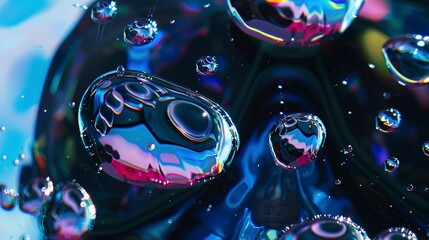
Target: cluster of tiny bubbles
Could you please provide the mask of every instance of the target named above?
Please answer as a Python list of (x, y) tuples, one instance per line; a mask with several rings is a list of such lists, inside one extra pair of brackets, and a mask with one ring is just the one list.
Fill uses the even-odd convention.
[(420, 86), (429, 83), (429, 36), (415, 35), (409, 34), (395, 37), (390, 39), (383, 45), (382, 52), (387, 66), (398, 83), (405, 86)]
[(38, 216), (41, 228), (46, 236), (50, 239), (81, 239), (85, 234), (93, 229), (95, 223), (96, 213), (96, 209), (88, 193), (76, 182), (61, 184), (57, 186), (54, 194), (50, 195), (48, 199), (44, 203)]
[(350, 218), (342, 216), (321, 215), (317, 215), (311, 219), (307, 219), (300, 223), (287, 228), (285, 233), (279, 238), (283, 240), (306, 239), (310, 239), (315, 240), (328, 239), (347, 240), (351, 239), (358, 240), (370, 240), (365, 230), (351, 220)]
[(424, 154), (424, 155), (429, 156), (429, 141), (425, 141), (422, 145), (422, 150)]
[(398, 158), (394, 157), (389, 157), (391, 158), (386, 159), (384, 163), (384, 168), (385, 172), (393, 173), (394, 172), (399, 168), (400, 162)]
[(213, 74), (217, 71), (218, 65), (216, 58), (217, 57), (211, 56), (205, 56), (198, 58), (196, 61), (196, 71), (199, 75), (204, 76), (208, 76)]
[(4, 184), (0, 185), (0, 191), (1, 189), (0, 197), (1, 207), (5, 210), (11, 210), (15, 207), (17, 200), (18, 196), (19, 198), (19, 193), (15, 191), (15, 190), (11, 188), (7, 188)]
[(375, 236), (374, 240), (402, 240), (400, 239), (407, 240), (416, 240), (418, 239), (416, 235), (413, 232), (406, 228), (402, 227), (394, 227), (384, 230)]
[(340, 151), (341, 152), (345, 155), (349, 154), (353, 152), (353, 147), (352, 145), (348, 145), (348, 146)]
[(356, 17), (364, 1), (364, 0), (321, 1), (305, 0), (273, 1), (257, 0), (249, 2), (248, 0), (226, 0), (227, 10), (234, 23), (244, 32), (251, 36), (270, 43), (283, 46), (298, 47), (303, 47), (314, 46), (330, 39), (334, 36), (343, 33), (349, 26)]
[(26, 184), (20, 187), (20, 191), (19, 192), (20, 196), (19, 201), (19, 206), (22, 211), (31, 214), (39, 214), (42, 204), (53, 194), (54, 190), (54, 185), (49, 177), (38, 177), (31, 180)]
[(157, 22), (150, 18), (138, 18), (127, 24), (124, 30), (124, 42), (131, 46), (144, 46), (152, 42), (155, 38), (157, 34), (158, 29), (157, 28)]
[(411, 192), (412, 191), (414, 190), (414, 185), (412, 184), (407, 184), (407, 188), (406, 186), (407, 191)]
[(117, 9), (116, 2), (114, 1), (98, 1), (91, 10), (91, 17), (92, 21), (98, 24), (105, 24), (111, 21), (116, 17), (117, 13)]
[(151, 186), (161, 188), (168, 188), (191, 187), (198, 183), (203, 183), (211, 180), (228, 169), (239, 146), (239, 138), (238, 133), (232, 121), (226, 112), (216, 103), (198, 93), (171, 83), (154, 75), (138, 71), (125, 70), (124, 66), (118, 66), (118, 68), (99, 77), (90, 85), (82, 98), (78, 113), (79, 128), (84, 146), (100, 171), (118, 180), (137, 186)]
[(384, 109), (378, 112), (378, 113), (375, 119), (375, 125), (377, 130), (384, 133), (390, 133), (395, 132), (395, 131), (399, 126), (401, 122), (401, 114), (397, 109), (393, 108), (387, 108), (389, 109)]
[(294, 170), (308, 164), (313, 161), (320, 149), (323, 145), (326, 138), (326, 130), (324, 125), (320, 118), (312, 114), (306, 113), (295, 113), (285, 116), (275, 123), (269, 134), (269, 146), (276, 164), (286, 169)]

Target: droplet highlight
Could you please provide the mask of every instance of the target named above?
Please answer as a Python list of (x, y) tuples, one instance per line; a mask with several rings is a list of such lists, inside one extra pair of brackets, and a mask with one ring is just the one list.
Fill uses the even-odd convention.
[(326, 136), (326, 130), (324, 125), (320, 118), (314, 115), (306, 113), (295, 113), (284, 117), (278, 121), (276, 123), (269, 133), (269, 144), (271, 152), (274, 157), (276, 164), (286, 169), (290, 169), (294, 170), (307, 164), (311, 163), (324, 143)]
[(394, 172), (399, 168), (400, 164), (400, 162), (398, 158), (394, 157), (391, 157), (387, 159), (386, 160), (384, 163), (384, 168), (385, 172), (393, 173)]

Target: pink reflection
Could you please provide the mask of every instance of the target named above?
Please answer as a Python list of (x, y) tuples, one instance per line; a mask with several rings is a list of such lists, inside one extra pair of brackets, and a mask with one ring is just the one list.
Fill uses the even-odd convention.
[(376, 22), (383, 20), (390, 12), (390, 0), (366, 0), (361, 10), (360, 11), (359, 16), (368, 20)]

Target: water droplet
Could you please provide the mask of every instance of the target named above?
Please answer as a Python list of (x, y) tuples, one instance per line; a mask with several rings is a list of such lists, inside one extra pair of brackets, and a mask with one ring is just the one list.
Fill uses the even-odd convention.
[(88, 8), (85, 4), (81, 5), (81, 4), (76, 3), (72, 5), (75, 7), (80, 8), (87, 10)]
[(202, 6), (205, 8), (209, 8), (211, 4), (210, 3), (206, 3)]
[(5, 126), (1, 126), (0, 129), (2, 131), (6, 131), (6, 127)]
[(5, 210), (12, 210), (15, 206), (19, 195), (14, 189), (10, 189), (8, 188), (4, 185), (0, 185), (0, 192), (1, 190), (0, 197), (1, 207)]
[(13, 163), (15, 164), (13, 165), (19, 165), (20, 164), (20, 160), (18, 159), (14, 159)]
[(387, 172), (392, 173), (396, 171), (399, 167), (400, 163), (399, 159), (395, 157), (389, 157), (384, 163), (384, 170)]
[(68, 104), (70, 108), (74, 108), (76, 104), (73, 100), (72, 102), (68, 102), (70, 103)]
[(429, 141), (425, 141), (422, 146), (422, 150), (424, 154), (424, 155), (429, 156)]
[(412, 191), (414, 190), (414, 185), (412, 184), (407, 184), (407, 188), (406, 186), (407, 191), (411, 192)]
[(347, 85), (349, 83), (345, 80), (343, 80), (342, 83), (343, 85)]
[(415, 234), (411, 231), (410, 230), (403, 227), (395, 227), (384, 230), (375, 236), (374, 240), (384, 240), (393, 239), (402, 240), (400, 239), (407, 240), (417, 240), (417, 238)]
[(395, 131), (399, 126), (401, 122), (401, 114), (397, 109), (393, 108), (390, 108), (379, 111), (375, 119), (375, 125), (377, 130), (384, 133), (391, 133)]
[(284, 234), (279, 238), (283, 240), (290, 239), (360, 239), (365, 240), (369, 239), (364, 229), (355, 223), (349, 218), (341, 216), (320, 215), (316, 215), (314, 218), (307, 220), (292, 226), (288, 228)]
[(282, 89), (284, 87), (281, 85), (276, 86), (279, 88), (277, 89)]
[(20, 240), (30, 240), (31, 239), (29, 235), (27, 234), (25, 234), (21, 236)]
[(168, 224), (172, 224), (173, 220), (172, 222), (172, 219), (168, 219)]
[(423, 37), (420, 35), (403, 35), (389, 39), (383, 46), (382, 52), (387, 66), (398, 83), (402, 85), (417, 86), (429, 83), (429, 70), (428, 66), (429, 62), (429, 37)]
[(51, 196), (48, 199), (43, 205), (39, 217), (40, 226), (47, 237), (55, 239), (81, 239), (83, 235), (92, 230), (95, 222), (96, 214), (96, 209), (88, 193), (77, 183), (66, 183), (58, 186), (56, 192)]
[(425, 187), (424, 190), (424, 192), (429, 192), (429, 187)]
[(131, 22), (125, 27), (124, 32), (124, 42), (129, 45), (134, 46), (143, 46), (148, 44), (152, 42), (155, 38), (157, 34), (157, 22), (154, 20), (146, 18), (139, 18)]
[(383, 98), (386, 99), (390, 99), (391, 98), (391, 94), (386, 92), (383, 93)]
[(150, 185), (161, 188), (180, 187), (188, 187), (218, 175), (226, 170), (230, 164), (239, 144), (239, 138), (235, 127), (228, 115), (218, 104), (196, 93), (149, 74), (141, 72), (127, 70), (122, 75), (112, 72), (102, 75), (91, 84), (83, 97), (79, 114), (79, 125), (83, 142), (91, 156), (102, 167), (104, 172), (117, 179), (132, 184), (142, 186)]
[(123, 65), (119, 65), (116, 69), (116, 73), (120, 75), (124, 74), (125, 70), (125, 67)]
[(320, 148), (322, 147), (326, 137), (326, 130), (322, 121), (315, 115), (304, 113), (296, 113), (294, 114), (288, 115), (279, 120), (274, 126), (269, 134), (269, 143), (272, 155), (274, 156), (276, 164), (277, 164), (286, 169), (295, 169), (308, 164), (315, 158)]
[(117, 13), (117, 9), (116, 2), (114, 1), (98, 1), (95, 5), (91, 10), (91, 17), (92, 21), (98, 24), (105, 24), (111, 21), (116, 17)]
[(227, 10), (234, 23), (244, 32), (251, 36), (270, 43), (283, 46), (300, 47), (314, 46), (330, 39), (346, 30), (355, 18), (362, 5), (365, 0), (333, 1), (329, 1), (329, 5), (326, 1), (303, 1), (299, 0), (277, 1), (264, 1), (264, 5), (259, 1), (237, 0), (227, 0)]
[(349, 154), (353, 152), (353, 148), (352, 145), (348, 145), (347, 147), (341, 150), (341, 152), (345, 155)]
[(173, 18), (171, 21), (170, 19), (170, 24), (174, 24), (175, 22), (175, 20)]
[(341, 185), (341, 183), (342, 183), (340, 179), (336, 179), (335, 181), (335, 185)]
[(20, 188), (20, 196), (19, 203), (20, 209), (24, 212), (32, 214), (38, 214), (44, 201), (46, 201), (50, 195), (54, 193), (54, 186), (52, 182), (49, 177), (45, 178), (46, 177), (39, 177), (33, 179), (28, 183)]
[(197, 59), (196, 64), (196, 71), (199, 75), (204, 76), (212, 75), (213, 74), (217, 71), (218, 65), (216, 58), (217, 57), (211, 56), (204, 56)]
[(46, 113), (47, 111), (47, 109), (44, 109), (43, 112)]
[(369, 63), (368, 66), (369, 68), (374, 69), (375, 67), (376, 66), (372, 63)]
[(5, 160), (7, 159), (7, 155), (2, 155), (2, 159)]

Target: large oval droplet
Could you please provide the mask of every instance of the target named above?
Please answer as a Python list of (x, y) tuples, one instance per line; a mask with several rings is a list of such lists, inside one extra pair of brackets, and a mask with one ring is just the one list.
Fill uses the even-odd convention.
[(317, 240), (328, 239), (347, 240), (351, 239), (358, 240), (370, 240), (365, 231), (365, 230), (355, 223), (349, 218), (341, 216), (319, 215), (312, 219), (304, 221), (300, 223), (289, 228), (281, 238), (282, 240), (305, 239), (310, 239)]
[(102, 168), (104, 172), (115, 178), (128, 183), (141, 186), (150, 185), (163, 188), (174, 187), (186, 187), (212, 178), (223, 172), (228, 168), (239, 145), (239, 138), (236, 128), (227, 113), (217, 104), (201, 95), (146, 73), (134, 71), (125, 71), (120, 74), (114, 71), (103, 75), (94, 81), (82, 98), (79, 113), (79, 126), (84, 144), (89, 153)]
[(406, 228), (402, 227), (394, 227), (385, 230), (379, 233), (374, 239), (375, 240), (416, 240), (418, 239), (416, 235), (413, 232)]
[(322, 147), (326, 137), (326, 130), (322, 121), (315, 115), (304, 113), (297, 113), (295, 114), (288, 115), (276, 122), (269, 135), (269, 143), (271, 151), (277, 164), (286, 169), (292, 169), (294, 170), (310, 163), (316, 156), (320, 148)]
[(401, 85), (418, 86), (429, 83), (429, 36), (415, 35), (403, 35), (389, 39), (383, 46), (382, 51), (386, 64), (396, 81)]
[(227, 0), (227, 9), (229, 14), (236, 25), (243, 31), (249, 35), (267, 42), (284, 46), (299, 47), (313, 46), (332, 38), (333, 36), (345, 31), (356, 17), (364, 1), (365, 0), (329, 0), (325, 1), (303, 0), (275, 1), (266, 1), (258, 0), (249, 2), (246, 0)]
[(46, 236), (50, 239), (81, 239), (85, 234), (93, 229), (95, 223), (96, 213), (95, 205), (93, 203), (89, 194), (78, 183), (68, 183), (56, 187), (56, 192), (43, 205), (39, 217), (40, 226)]
[(117, 8), (116, 3), (117, 2), (113, 1), (101, 0), (103, 1), (98, 1), (91, 10), (91, 20), (98, 24), (105, 24), (111, 21), (116, 17), (117, 13)]

